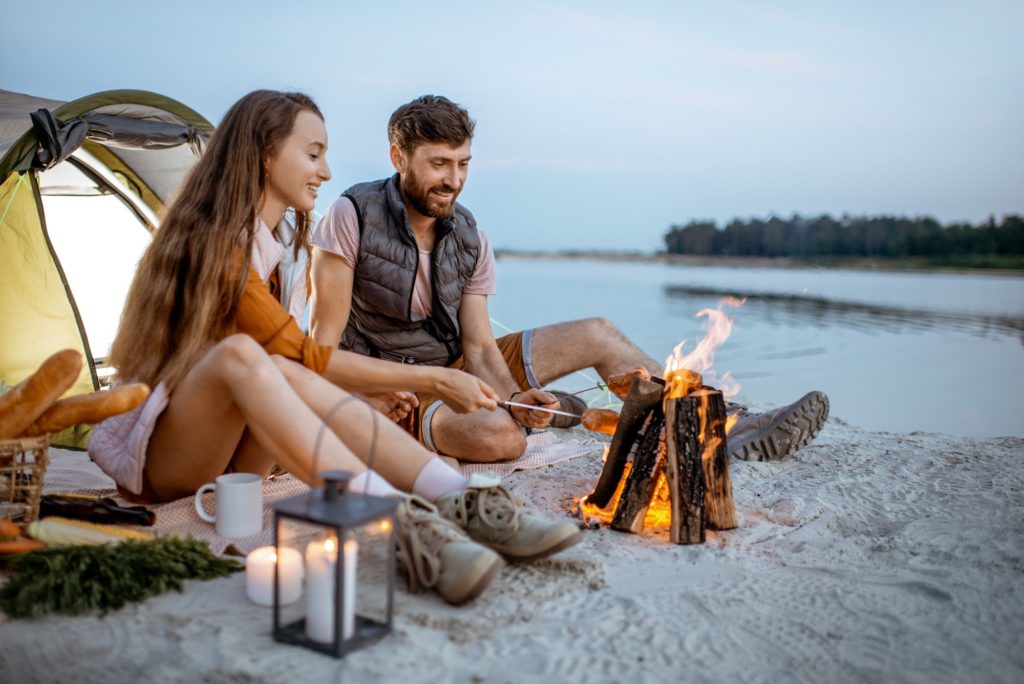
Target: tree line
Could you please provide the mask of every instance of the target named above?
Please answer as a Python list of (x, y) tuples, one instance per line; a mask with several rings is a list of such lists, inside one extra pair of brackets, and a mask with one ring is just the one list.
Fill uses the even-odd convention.
[(981, 224), (955, 223), (943, 225), (931, 217), (912, 218), (892, 216), (864, 217), (843, 216), (837, 219), (827, 214), (808, 218), (795, 214), (788, 218), (773, 216), (767, 219), (734, 219), (721, 229), (714, 221), (693, 220), (684, 225), (672, 225), (664, 237), (667, 253), (689, 255), (817, 258), (924, 258), (930, 262), (957, 265), (1024, 267), (1024, 217), (1006, 214), (998, 223), (994, 217)]

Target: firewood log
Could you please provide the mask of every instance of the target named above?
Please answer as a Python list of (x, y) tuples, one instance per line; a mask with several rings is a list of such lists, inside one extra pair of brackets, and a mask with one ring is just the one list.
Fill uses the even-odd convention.
[(641, 431), (633, 459), (633, 463), (618, 502), (611, 527), (616, 530), (640, 533), (643, 529), (645, 516), (664, 468), (666, 450), (664, 442), (664, 418), (659, 410), (651, 411), (650, 417)]
[(725, 402), (721, 392), (717, 390), (701, 390), (689, 396), (700, 402), (706, 396), (706, 418), (704, 422), (702, 465), (705, 485), (705, 516), (708, 527), (719, 530), (733, 529), (737, 527), (737, 521), (729, 471), (729, 458), (726, 439), (725, 426), (727, 416)]
[(665, 403), (666, 435), (666, 471), (669, 487), (672, 512), (670, 530), (670, 540), (677, 544), (703, 543), (706, 538), (704, 492), (705, 488), (703, 466), (701, 460), (703, 448), (700, 443), (701, 423), (698, 413), (699, 401), (687, 397), (667, 399)]
[(604, 508), (610, 501), (623, 474), (627, 457), (648, 412), (657, 408), (662, 396), (663, 386), (660, 382), (634, 377), (620, 413), (618, 424), (611, 442), (602, 472), (594, 491), (587, 499), (588, 503)]

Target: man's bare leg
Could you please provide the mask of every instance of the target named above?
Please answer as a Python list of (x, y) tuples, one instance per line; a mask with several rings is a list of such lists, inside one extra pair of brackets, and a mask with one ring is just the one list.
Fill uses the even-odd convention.
[[(662, 373), (662, 365), (645, 354), (607, 319), (591, 318), (555, 324), (535, 329), (532, 340), (532, 362), (535, 375), (543, 385), (578, 370), (593, 367), (604, 380), (613, 374), (626, 372), (642, 366), (658, 376)], [(457, 414), (443, 405), (432, 415), (431, 430), (434, 446), (440, 453), (473, 462), (496, 462), (518, 458), (526, 449), (524, 429), (505, 411), (479, 411), (469, 414)]]
[(516, 422), (507, 411), (500, 409), (494, 411), (480, 410), (467, 414), (459, 414), (442, 404), (431, 417), (431, 432), (434, 446), (439, 453), (472, 462), (498, 462), (517, 458), (523, 454), (526, 448), (526, 439), (523, 427)]
[(627, 372), (643, 366), (653, 375), (661, 376), (664, 366), (647, 355), (621, 332), (612, 322), (603, 318), (589, 318), (544, 326), (534, 330), (532, 341), (532, 361), (534, 372), (539, 382), (544, 385), (576, 371), (592, 367), (606, 381), (610, 375)]

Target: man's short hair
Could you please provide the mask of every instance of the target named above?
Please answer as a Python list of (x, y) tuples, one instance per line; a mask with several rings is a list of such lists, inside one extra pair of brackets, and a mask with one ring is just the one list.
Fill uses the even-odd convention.
[(458, 146), (472, 139), (476, 122), (470, 118), (467, 111), (459, 105), (442, 96), (424, 95), (398, 108), (391, 116), (388, 125), (388, 134), (389, 142), (410, 153), (418, 146), (425, 143), (445, 143), (452, 146)]

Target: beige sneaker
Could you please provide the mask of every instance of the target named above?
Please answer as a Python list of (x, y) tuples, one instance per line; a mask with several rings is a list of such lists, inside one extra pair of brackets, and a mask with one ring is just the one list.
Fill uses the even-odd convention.
[(510, 560), (522, 561), (543, 558), (575, 545), (582, 539), (582, 533), (574, 523), (568, 520), (546, 521), (536, 516), (522, 512), (506, 490), (500, 486), (500, 480), (494, 475), (474, 473), (465, 489), (440, 497), (436, 502), (440, 514), (460, 527), (474, 540), (490, 547)]
[(413, 495), (402, 495), (396, 514), (396, 536), (398, 544), (398, 560), (406, 570), (410, 591), (415, 592), (423, 588), (432, 588), (447, 602), (457, 605), (470, 601), (479, 596), (500, 573), (504, 563), (498, 554), (472, 540), (460, 529), (440, 516), (436, 507), (421, 497)]

